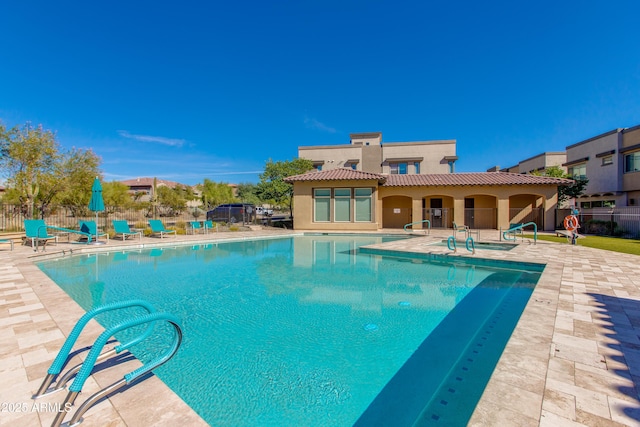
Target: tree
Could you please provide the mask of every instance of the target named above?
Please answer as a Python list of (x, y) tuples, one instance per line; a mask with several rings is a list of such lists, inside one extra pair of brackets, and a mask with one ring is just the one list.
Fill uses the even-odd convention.
[(240, 183), (237, 187), (237, 198), (241, 200), (244, 203), (250, 203), (256, 205), (262, 204), (261, 199), (257, 196), (258, 187), (256, 184), (250, 183)]
[(579, 197), (584, 194), (588, 182), (588, 178), (575, 178), (568, 174), (559, 166), (551, 166), (546, 168), (541, 172), (533, 172), (534, 175), (570, 179), (574, 180), (573, 184), (569, 186), (558, 186), (558, 204), (561, 204), (566, 201), (573, 198), (574, 199)]
[(160, 216), (175, 216), (180, 214), (186, 207), (186, 200), (182, 195), (180, 189), (176, 190), (166, 186), (159, 186), (156, 191), (158, 206), (160, 209)]
[(103, 183), (103, 199), (105, 204), (105, 208), (109, 210), (115, 207), (127, 207), (132, 206), (133, 200), (129, 192), (129, 186), (120, 182), (115, 181), (111, 182)]
[(59, 165), (56, 168), (57, 175), (55, 181), (56, 186), (51, 198), (48, 203), (54, 201), (70, 208), (74, 216), (85, 215), (88, 209), (88, 204), (92, 195), (91, 190), (93, 182), (96, 176), (100, 177), (99, 168), (100, 160), (98, 156), (90, 150), (84, 150), (74, 148), (62, 154)]
[(233, 189), (226, 183), (217, 183), (205, 178), (203, 184), (199, 184), (198, 187), (202, 195), (202, 199), (205, 210), (209, 210), (221, 204), (234, 202), (235, 198), (233, 194)]
[(283, 161), (273, 162), (271, 159), (266, 163), (265, 170), (260, 176), (260, 180), (257, 193), (262, 200), (273, 200), (276, 204), (281, 206), (285, 205), (288, 206), (291, 217), (292, 215), (292, 207), (293, 185), (288, 183), (284, 182), (284, 178), (291, 176), (301, 174), (309, 171), (314, 168), (312, 161), (307, 159), (296, 158), (289, 161)]
[(45, 130), (40, 126), (33, 128), (29, 122), (21, 128), (15, 127), (7, 131), (3, 126), (1, 137), (3, 149), (2, 164), (7, 180), (7, 184), (15, 190), (15, 194), (26, 218), (34, 218), (36, 200), (43, 186), (51, 185), (50, 178), (55, 175), (55, 168), (59, 158), (59, 148), (54, 135), (51, 131)]
[(26, 218), (34, 218), (38, 207), (40, 217), (44, 217), (52, 203), (64, 203), (76, 207), (87, 204), (91, 195), (91, 184), (95, 176), (99, 175), (99, 158), (90, 150), (73, 149), (63, 152), (56, 140), (53, 132), (46, 130), (40, 125), (35, 128), (29, 122), (21, 128), (17, 127), (7, 130), (5, 126), (0, 126), (0, 163), (6, 176), (11, 201), (21, 206), (21, 211)]

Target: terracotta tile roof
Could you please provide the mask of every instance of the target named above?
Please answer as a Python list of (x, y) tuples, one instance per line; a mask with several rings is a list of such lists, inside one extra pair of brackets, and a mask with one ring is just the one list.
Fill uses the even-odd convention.
[(285, 178), (285, 182), (318, 181), (359, 180), (376, 180), (380, 183), (384, 182), (386, 178), (384, 175), (373, 173), (360, 171), (349, 168), (337, 168), (335, 169), (320, 171), (312, 171), (304, 174), (292, 176)]
[(383, 187), (428, 186), (468, 186), (491, 185), (569, 185), (574, 182), (568, 179), (548, 177), (502, 172), (481, 172), (448, 174), (386, 175), (354, 170), (347, 168), (339, 168), (323, 171), (314, 171), (299, 175), (287, 177), (286, 182), (330, 181), (351, 180), (377, 180)]
[[(121, 181), (120, 182), (131, 187), (152, 187), (153, 185), (154, 178), (147, 177), (139, 178)], [(157, 179), (157, 186), (161, 186), (164, 185), (174, 189), (178, 185), (184, 185), (176, 182), (161, 179)]]
[(501, 172), (476, 172), (474, 173), (432, 174), (408, 175), (387, 175), (387, 179), (383, 186), (388, 187), (415, 186), (467, 186), (490, 185), (570, 185), (574, 181), (566, 179), (531, 175)]

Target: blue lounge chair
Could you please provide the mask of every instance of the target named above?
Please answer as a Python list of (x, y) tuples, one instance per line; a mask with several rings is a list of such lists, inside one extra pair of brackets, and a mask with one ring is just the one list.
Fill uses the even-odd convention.
[(151, 236), (160, 235), (160, 238), (163, 238), (165, 234), (169, 234), (173, 233), (175, 237), (176, 236), (177, 236), (176, 230), (170, 230), (165, 228), (163, 223), (159, 220), (148, 220), (149, 224), (151, 228)]
[(102, 233), (98, 232), (96, 223), (92, 220), (88, 221), (83, 221), (79, 221), (80, 231), (81, 231), (90, 235), (97, 241), (99, 237), (106, 237), (107, 244), (109, 240), (109, 235), (106, 233)]
[(43, 241), (43, 251), (47, 242), (51, 240), (55, 240), (56, 244), (58, 243), (58, 236), (50, 235), (47, 230), (47, 226), (44, 220), (24, 220), (25, 234), (23, 238), (23, 243), (30, 241), (32, 246), (36, 251), (38, 245)]
[(188, 224), (190, 224), (190, 226), (187, 231), (189, 231), (190, 229), (191, 234), (195, 234), (200, 232), (204, 232), (207, 230), (206, 229), (202, 227), (201, 223), (198, 221), (192, 221)]
[(212, 220), (208, 220), (204, 222), (204, 228), (206, 233), (208, 234), (209, 230), (213, 230), (215, 227)]
[(112, 220), (113, 225), (115, 233), (115, 237), (120, 236), (123, 241), (129, 237), (138, 236), (141, 241), (142, 235), (142, 231), (131, 231), (128, 224), (127, 220)]
[(6, 243), (11, 245), (11, 250), (12, 252), (14, 248), (14, 244), (13, 240), (9, 239), (0, 239), (0, 243)]

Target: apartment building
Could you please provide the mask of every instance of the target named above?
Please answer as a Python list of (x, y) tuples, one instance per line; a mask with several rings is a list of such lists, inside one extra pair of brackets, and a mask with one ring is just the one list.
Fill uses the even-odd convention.
[(640, 125), (629, 128), (621, 128), (613, 130), (566, 147), (567, 160), (564, 164), (567, 169), (568, 174), (576, 179), (587, 178), (588, 183), (584, 193), (577, 201), (580, 208), (614, 207), (637, 206), (640, 201)]
[(495, 166), (487, 170), (489, 172), (495, 172), (497, 171), (515, 173), (526, 173), (531, 174), (537, 172), (541, 172), (550, 167), (554, 166), (558, 166), (566, 172), (566, 167), (562, 166), (566, 161), (566, 152), (545, 152), (521, 161), (517, 165), (501, 169), (499, 166)]
[[(298, 157), (312, 160), (316, 171), (287, 178), (294, 186), (294, 213), (296, 229), (339, 230), (375, 230), (401, 227), (412, 222), (414, 229), (423, 227), (450, 228), (455, 224), (481, 229), (508, 228), (511, 223), (535, 222), (540, 230), (553, 230), (558, 185), (571, 185), (571, 180), (501, 172), (455, 173), (456, 140), (448, 140), (383, 143), (381, 132), (350, 134), (350, 144), (298, 147)], [(555, 153), (546, 153), (544, 158), (549, 164), (558, 162)]]
[(419, 141), (411, 142), (382, 142), (382, 133), (377, 132), (357, 133), (350, 134), (350, 144), (298, 147), (298, 157), (312, 160), (316, 170), (325, 171), (340, 168), (347, 168), (365, 172), (387, 174), (426, 174), (449, 173), (455, 172), (456, 150), (456, 140)]
[(622, 142), (620, 152), (622, 163), (622, 191), (627, 194), (627, 206), (640, 206), (640, 125), (622, 130)]

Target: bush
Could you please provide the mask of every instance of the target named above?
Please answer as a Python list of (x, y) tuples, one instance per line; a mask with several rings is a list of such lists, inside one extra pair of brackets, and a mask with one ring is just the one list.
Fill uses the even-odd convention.
[(624, 230), (618, 227), (617, 223), (614, 221), (607, 221), (595, 219), (590, 220), (586, 221), (583, 231), (587, 234), (617, 236), (621, 236), (624, 232)]

